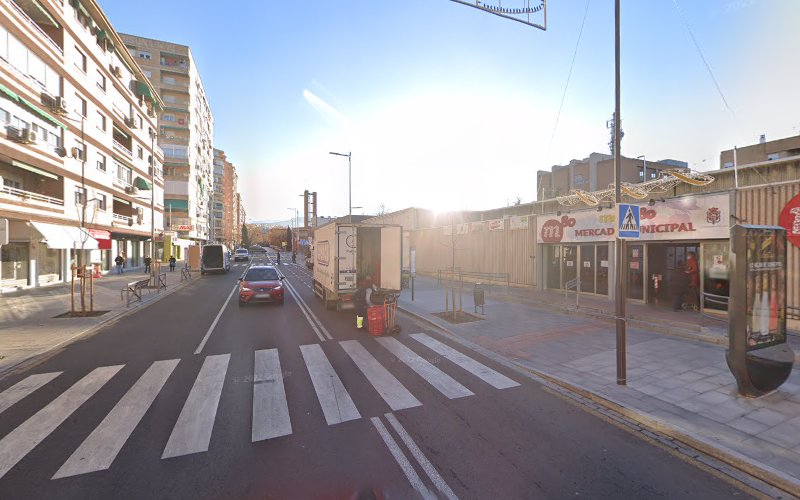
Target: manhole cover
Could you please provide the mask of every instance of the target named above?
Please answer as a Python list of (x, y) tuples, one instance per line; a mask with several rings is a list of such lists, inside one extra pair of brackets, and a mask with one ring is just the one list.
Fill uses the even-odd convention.
[(453, 324), (458, 324), (471, 322), (476, 321), (483, 320), (483, 318), (467, 313), (463, 311), (457, 311), (454, 318), (453, 312), (446, 312), (432, 313), (433, 315), (445, 320)]
[(99, 311), (80, 311), (68, 312), (54, 316), (54, 318), (79, 318), (94, 317), (101, 316), (109, 312), (108, 310), (103, 311)]

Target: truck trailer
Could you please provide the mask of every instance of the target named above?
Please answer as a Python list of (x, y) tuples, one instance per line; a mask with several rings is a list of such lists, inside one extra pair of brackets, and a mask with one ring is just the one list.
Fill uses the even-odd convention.
[(313, 249), (313, 287), (315, 294), (324, 301), (326, 308), (340, 310), (353, 308), (353, 294), (369, 275), (379, 292), (399, 294), (401, 289), (402, 259), (402, 227), (398, 225), (381, 225), (350, 223), (330, 223), (315, 230)]

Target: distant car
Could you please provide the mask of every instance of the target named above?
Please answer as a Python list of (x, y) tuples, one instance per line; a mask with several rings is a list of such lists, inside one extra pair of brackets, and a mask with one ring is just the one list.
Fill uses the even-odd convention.
[(239, 296), (238, 303), (240, 307), (250, 303), (263, 302), (273, 302), (279, 305), (284, 304), (284, 291), (282, 282), (284, 278), (280, 274), (274, 267), (264, 265), (262, 266), (251, 266), (240, 280), (239, 287)]
[(235, 250), (234, 257), (234, 261), (248, 261), (250, 256), (249, 251), (244, 248), (240, 248)]

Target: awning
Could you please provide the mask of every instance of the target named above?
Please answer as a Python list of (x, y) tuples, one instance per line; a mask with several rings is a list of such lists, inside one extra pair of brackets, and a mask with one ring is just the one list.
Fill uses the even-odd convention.
[(188, 200), (176, 199), (165, 199), (164, 202), (165, 209), (168, 210), (171, 208), (174, 210), (184, 210), (182, 211), (188, 210)]
[(93, 229), (88, 229), (88, 233), (94, 238), (98, 241), (98, 250), (111, 250), (111, 234), (109, 231)]
[(19, 97), (19, 101), (27, 107), (36, 114), (42, 118), (46, 121), (54, 125), (66, 130), (67, 126), (62, 123), (44, 111), (39, 108), (35, 105), (21, 97)]
[(137, 176), (134, 180), (134, 186), (139, 189), (142, 190), (150, 190), (152, 186), (150, 185), (152, 184), (140, 176)]
[(20, 161), (12, 159), (12, 166), (23, 169), (34, 173), (54, 180), (58, 180), (59, 176)]
[(19, 96), (14, 92), (4, 85), (0, 83), (0, 93), (1, 93), (6, 97), (14, 102), (19, 102)]
[(52, 249), (72, 249), (95, 250), (99, 248), (98, 241), (87, 232), (78, 227), (58, 225), (32, 221), (31, 223), (36, 230), (41, 234), (48, 247)]

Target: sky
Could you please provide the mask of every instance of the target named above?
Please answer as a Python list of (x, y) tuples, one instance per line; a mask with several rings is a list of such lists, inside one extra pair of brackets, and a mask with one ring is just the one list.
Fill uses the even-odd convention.
[[(337, 2), (245, 0), (230, 3), (188, 0), (122, 2), (98, 0), (117, 31), (190, 45), (215, 119), (214, 143), (236, 166), (248, 220), (286, 220), (302, 209), (303, 190), (318, 192), (318, 215), (336, 216), (348, 213), (348, 159), (328, 152), (352, 153), (352, 205), (354, 214), (419, 207), (437, 210), (483, 210), (536, 199), (536, 171), (608, 150), (609, 132), (605, 127), (614, 110), (614, 0), (548, 0), (546, 32), (447, 0), (341, 0)], [(621, 109), (624, 156), (682, 160), (698, 171), (718, 169), (720, 151), (757, 142), (762, 133), (770, 140), (800, 134), (800, 65), (796, 64), (800, 41), (794, 25), (800, 17), (799, 0), (621, 0)], [(503, 7), (520, 7), (524, 0), (504, 0)]]

